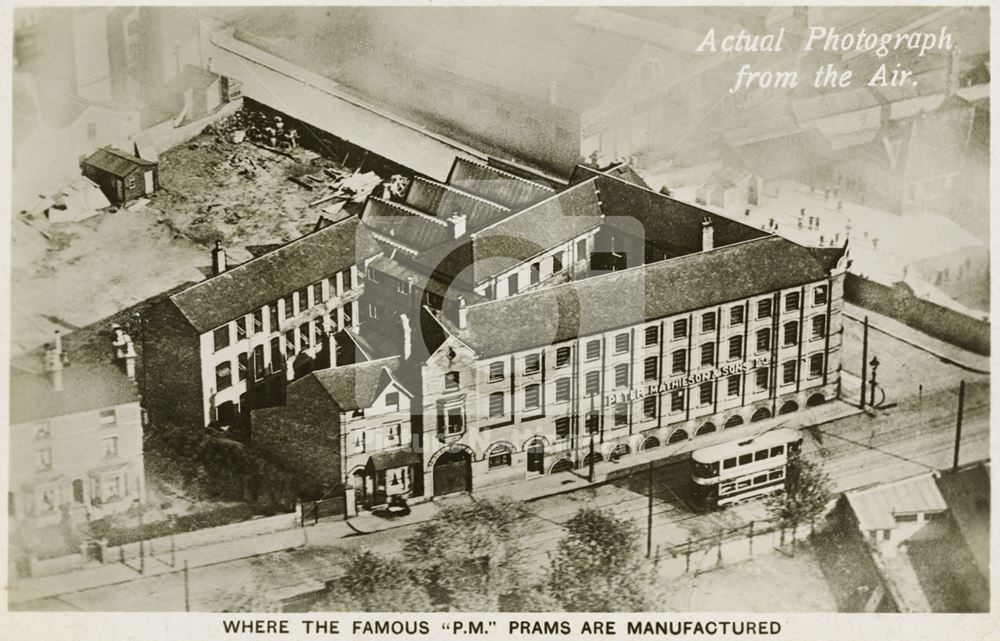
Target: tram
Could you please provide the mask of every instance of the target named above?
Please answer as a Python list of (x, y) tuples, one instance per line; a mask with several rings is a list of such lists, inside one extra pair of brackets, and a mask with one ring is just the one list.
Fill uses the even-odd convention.
[(800, 450), (803, 439), (797, 429), (779, 428), (750, 439), (728, 442), (699, 449), (692, 453), (692, 501), (695, 509), (705, 511), (784, 490), (787, 464), (789, 455)]

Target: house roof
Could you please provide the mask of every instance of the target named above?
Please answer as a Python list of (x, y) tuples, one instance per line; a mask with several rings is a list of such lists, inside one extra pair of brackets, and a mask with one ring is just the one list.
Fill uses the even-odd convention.
[(436, 218), (406, 205), (371, 196), (366, 202), (362, 220), (365, 226), (384, 237), (417, 251), (428, 249), (439, 245), (453, 239), (449, 223), (443, 218)]
[(457, 156), (448, 178), (448, 184), (461, 190), (512, 209), (518, 209), (556, 193), (551, 187), (486, 164), (474, 162)]
[(119, 368), (111, 364), (88, 363), (66, 366), (62, 371), (62, 391), (54, 389), (50, 376), (40, 371), (36, 372), (15, 367), (11, 368), (10, 395), (10, 423), (14, 425), (82, 412), (108, 408), (140, 401), (135, 381), (128, 379)]
[(943, 472), (937, 480), (938, 487), (967, 544), (976, 565), (984, 575), (989, 576), (990, 518), (990, 468), (988, 463), (979, 463), (959, 470)]
[(370, 407), (378, 395), (389, 383), (394, 372), (399, 368), (401, 361), (399, 355), (376, 360), (311, 372), (306, 378), (311, 377), (322, 386), (331, 400), (343, 411), (350, 411)]
[(458, 329), (442, 318), (451, 333), (484, 356), (504, 354), (627, 326), (825, 279), (829, 276), (833, 255), (817, 252), (777, 236), (761, 238), (543, 289), (500, 300), (469, 306), (466, 329)]
[(380, 250), (367, 230), (355, 216), (320, 229), (287, 243), (280, 248), (257, 257), (189, 287), (168, 297), (199, 333), (204, 333), (301, 288), (317, 282), (377, 254)]
[(116, 176), (124, 177), (141, 168), (150, 167), (155, 167), (156, 163), (148, 160), (142, 159), (111, 147), (104, 147), (96, 151), (87, 158), (84, 163)]
[(846, 493), (847, 498), (858, 520), (860, 529), (866, 531), (885, 529), (892, 529), (896, 527), (895, 514), (910, 514), (930, 512), (942, 512), (948, 507), (938, 489), (933, 473), (926, 473), (886, 484), (880, 484)]
[(417, 176), (411, 185), (405, 200), (406, 204), (429, 215), (444, 219), (456, 214), (464, 214), (467, 218), (467, 230), (473, 232), (497, 221), (510, 214), (511, 210), (507, 207), (478, 196), (473, 195), (455, 187)]

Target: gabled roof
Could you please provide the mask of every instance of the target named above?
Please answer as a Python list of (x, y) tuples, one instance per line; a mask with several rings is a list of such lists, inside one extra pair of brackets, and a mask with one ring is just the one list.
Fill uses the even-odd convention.
[(937, 486), (932, 472), (920, 475), (889, 483), (874, 486), (845, 493), (846, 497), (858, 520), (860, 529), (864, 531), (883, 529), (892, 529), (896, 527), (895, 514), (912, 514), (924, 512), (942, 512), (948, 508)]
[(573, 282), (469, 307), (466, 329), (459, 329), (444, 321), (450, 332), (485, 356), (503, 354), (611, 330), (649, 320), (657, 319), (826, 279), (829, 275), (831, 255), (821, 254), (777, 236), (761, 238)]
[(189, 287), (168, 297), (199, 333), (206, 332), (297, 290), (317, 282), (381, 252), (367, 230), (355, 216), (307, 234), (274, 250)]
[(497, 221), (510, 214), (510, 208), (460, 190), (461, 189), (417, 176), (411, 185), (405, 200), (406, 204), (425, 213), (443, 220), (455, 214), (464, 214), (467, 218), (467, 230), (473, 232)]
[(489, 165), (474, 162), (457, 156), (449, 176), (447, 183), (464, 191), (512, 209), (518, 209), (553, 194), (555, 190), (550, 187)]
[(111, 147), (106, 147), (97, 150), (86, 159), (84, 163), (116, 176), (124, 177), (142, 168), (155, 167), (156, 163), (148, 160), (142, 159)]
[(403, 204), (372, 196), (367, 200), (362, 218), (364, 225), (380, 235), (414, 250), (419, 251), (434, 247), (453, 239), (449, 223), (443, 218), (436, 218)]
[(90, 363), (66, 366), (62, 371), (62, 391), (54, 389), (50, 376), (42, 372), (31, 372), (12, 367), (10, 385), (10, 423), (14, 425), (82, 412), (108, 408), (140, 401), (135, 381), (127, 378), (119, 368), (107, 363)]
[[(370, 407), (377, 397), (393, 379), (393, 373), (399, 368), (401, 361), (399, 355), (382, 359), (311, 372), (306, 378), (312, 377), (326, 392), (329, 398), (343, 411), (351, 411)], [(400, 385), (408, 395), (408, 391)]]

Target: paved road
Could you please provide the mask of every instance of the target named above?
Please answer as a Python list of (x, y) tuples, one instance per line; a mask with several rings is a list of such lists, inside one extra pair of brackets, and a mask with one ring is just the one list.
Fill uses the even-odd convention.
[[(875, 417), (859, 414), (809, 430), (803, 449), (807, 456), (821, 462), (840, 491), (874, 482), (901, 478), (929, 469), (947, 467), (952, 461), (956, 396), (953, 390), (945, 390), (906, 402)], [(334, 547), (310, 545), (305, 548), (193, 569), (189, 572), (192, 610), (217, 610), (266, 591), (337, 576), (340, 553)], [(532, 502), (528, 507), (535, 517), (524, 545), (541, 570), (564, 530), (562, 525), (582, 506), (598, 506), (635, 520), (638, 527), (645, 529), (648, 506), (646, 473), (642, 473), (614, 482)], [(716, 513), (695, 515), (685, 507), (688, 465), (682, 462), (654, 472), (653, 543), (665, 547), (741, 525), (764, 516), (764, 506), (757, 501)], [(184, 593), (181, 573), (139, 579), (135, 581), (22, 604), (22, 609), (59, 610), (175, 611), (184, 609)], [(963, 462), (988, 458), (988, 386), (981, 384), (968, 387), (962, 446)], [(384, 554), (399, 552), (402, 539), (416, 531), (415, 525), (373, 534), (339, 539), (338, 548), (349, 549), (364, 546)]]

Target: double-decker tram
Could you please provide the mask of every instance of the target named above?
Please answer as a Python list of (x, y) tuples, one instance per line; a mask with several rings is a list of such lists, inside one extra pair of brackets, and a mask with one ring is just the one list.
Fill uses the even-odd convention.
[(779, 428), (750, 439), (719, 444), (703, 448), (692, 453), (693, 506), (699, 510), (708, 510), (784, 490), (788, 458), (790, 453), (799, 451), (803, 439), (798, 431), (790, 428)]

